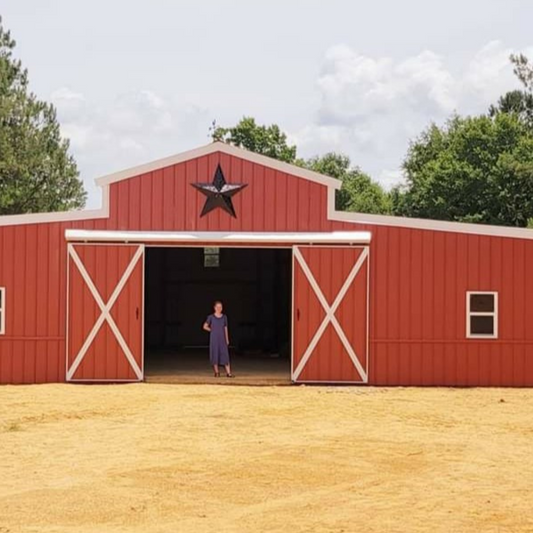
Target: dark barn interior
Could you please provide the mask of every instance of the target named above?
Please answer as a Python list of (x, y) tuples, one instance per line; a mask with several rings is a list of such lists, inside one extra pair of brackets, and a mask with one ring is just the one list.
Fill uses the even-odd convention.
[(237, 248), (200, 248), (154, 247), (146, 249), (145, 280), (145, 364), (147, 377), (159, 375), (173, 375), (176, 379), (209, 374), (208, 347), (208, 334), (201, 328), (207, 316), (211, 313), (213, 300), (222, 300), (229, 321), (230, 351), (234, 372), (240, 375), (282, 374), (284, 379), (289, 379), (291, 319), (291, 249)]

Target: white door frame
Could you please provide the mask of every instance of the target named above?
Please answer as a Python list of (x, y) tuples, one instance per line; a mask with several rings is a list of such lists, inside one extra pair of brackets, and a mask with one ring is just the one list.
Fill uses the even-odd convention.
[[(144, 272), (145, 244), (105, 243), (67, 243), (67, 279), (66, 348), (66, 382), (101, 382), (142, 381), (144, 377)], [(93, 378), (85, 379), (73, 378), (104, 322), (107, 322), (126, 358), (135, 374), (137, 379), (99, 379)], [(75, 249), (80, 246), (124, 246), (136, 248), (136, 250), (107, 302), (104, 301)], [(111, 314), (111, 310), (139, 261), (142, 261), (141, 318), (141, 368), (137, 363)], [(70, 263), (71, 259), (78, 270), (101, 312), (79, 351), (74, 358), (72, 363), (69, 367), (69, 335), (70, 313), (69, 305), (70, 293)]]
[[(291, 381), (301, 383), (325, 383), (321, 380), (307, 381), (298, 379), (313, 353), (315, 348), (329, 324), (333, 326), (352, 362), (355, 368), (362, 379), (358, 381), (342, 381), (342, 383), (354, 383), (364, 384), (368, 383), (369, 365), (369, 321), (370, 253), (369, 246), (326, 246), (293, 246), (293, 264), (292, 269), (293, 273), (292, 288), (292, 335), (291, 368)], [(300, 251), (301, 248), (357, 248), (363, 250), (350, 271), (331, 306), (329, 304), (303, 256)], [(365, 367), (363, 367), (337, 319), (335, 314), (343, 299), (358, 274), (365, 264), (367, 275), (366, 300), (366, 346)], [(295, 278), (296, 264), (299, 265), (306, 279), (316, 296), (325, 312), (325, 315), (296, 368), (294, 364), (295, 346)]]

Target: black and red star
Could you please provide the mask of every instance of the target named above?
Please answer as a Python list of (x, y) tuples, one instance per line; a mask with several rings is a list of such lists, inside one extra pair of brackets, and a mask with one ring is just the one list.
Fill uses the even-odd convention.
[(212, 183), (194, 183), (191, 185), (207, 197), (204, 206), (200, 215), (202, 217), (219, 207), (236, 219), (236, 215), (232, 200), (235, 195), (247, 186), (247, 184), (233, 184), (227, 183), (221, 168), (220, 163), (217, 167)]

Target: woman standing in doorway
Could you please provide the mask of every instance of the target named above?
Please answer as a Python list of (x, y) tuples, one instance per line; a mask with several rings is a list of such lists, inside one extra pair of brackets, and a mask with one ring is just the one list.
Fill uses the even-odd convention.
[(220, 377), (219, 365), (225, 366), (226, 376), (230, 378), (234, 377), (231, 372), (229, 354), (229, 338), (227, 317), (223, 312), (223, 305), (221, 301), (214, 301), (214, 313), (208, 316), (203, 326), (203, 330), (210, 332), (210, 340), (209, 347), (210, 361), (213, 368), (215, 377)]

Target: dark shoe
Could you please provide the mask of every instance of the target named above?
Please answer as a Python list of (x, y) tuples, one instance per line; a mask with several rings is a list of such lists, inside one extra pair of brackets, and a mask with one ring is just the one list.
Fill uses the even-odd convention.
[(235, 375), (231, 373), (227, 373), (226, 376), (226, 377), (230, 378), (234, 378), (235, 376)]
[(220, 377), (220, 373), (219, 372), (215, 372), (217, 373), (214, 373), (214, 377), (216, 378)]

